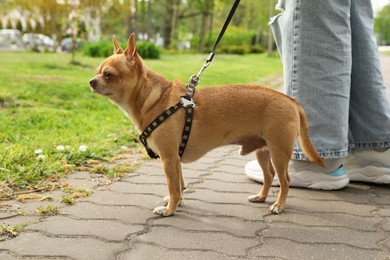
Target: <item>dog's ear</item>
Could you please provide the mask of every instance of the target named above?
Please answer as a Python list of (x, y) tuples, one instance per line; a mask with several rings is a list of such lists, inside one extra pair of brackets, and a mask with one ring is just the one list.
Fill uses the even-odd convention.
[(128, 39), (128, 46), (124, 52), (126, 56), (129, 61), (133, 61), (136, 57), (137, 55), (136, 48), (136, 44), (135, 37), (134, 33), (131, 33)]
[(114, 52), (114, 54), (122, 54), (124, 52), (122, 48), (120, 47), (119, 43), (118, 43), (116, 38), (114, 34), (113, 36)]

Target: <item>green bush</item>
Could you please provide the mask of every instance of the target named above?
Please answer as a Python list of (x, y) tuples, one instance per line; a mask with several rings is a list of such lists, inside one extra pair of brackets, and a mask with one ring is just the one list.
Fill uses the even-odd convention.
[(104, 41), (99, 41), (101, 42), (87, 43), (83, 48), (83, 54), (87, 56), (94, 57), (107, 57), (113, 54), (113, 46), (112, 42)]
[(154, 43), (145, 41), (142, 41), (137, 43), (137, 50), (141, 57), (145, 59), (159, 59), (160, 57), (160, 50)]
[(228, 46), (226, 45), (220, 48), (219, 47), (220, 52), (226, 54), (234, 54), (243, 55), (248, 53), (249, 52), (249, 48), (247, 46), (243, 45), (234, 45)]
[(256, 54), (260, 54), (265, 52), (266, 51), (265, 48), (264, 48), (261, 46), (255, 45), (257, 46), (250, 46), (249, 49), (249, 53)]
[[(99, 42), (86, 44), (83, 48), (83, 54), (87, 56), (94, 57), (107, 57), (113, 54), (113, 43), (109, 41), (101, 41)], [(160, 50), (154, 43), (143, 41), (137, 43), (137, 50), (141, 57), (145, 59), (159, 59), (160, 57)], [(127, 46), (127, 42), (126, 44), (121, 44), (121, 46)]]

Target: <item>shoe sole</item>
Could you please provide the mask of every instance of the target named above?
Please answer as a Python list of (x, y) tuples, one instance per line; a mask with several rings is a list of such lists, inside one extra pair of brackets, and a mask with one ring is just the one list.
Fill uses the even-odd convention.
[(370, 166), (366, 166), (366, 167), (347, 169), (350, 181), (366, 182), (380, 184), (390, 184), (390, 168), (382, 167)]
[[(347, 175), (335, 176), (331, 176), (324, 174), (325, 179), (319, 181), (319, 180), (312, 179), (313, 173), (308, 171), (303, 171), (298, 174), (290, 175), (290, 187), (294, 187), (305, 188), (320, 190), (337, 190), (343, 188), (348, 185), (349, 179)], [(248, 177), (260, 183), (265, 183), (262, 175), (259, 176), (259, 172), (246, 168), (245, 167), (245, 172)], [(278, 179), (276, 175), (271, 185), (272, 186), (279, 186)]]

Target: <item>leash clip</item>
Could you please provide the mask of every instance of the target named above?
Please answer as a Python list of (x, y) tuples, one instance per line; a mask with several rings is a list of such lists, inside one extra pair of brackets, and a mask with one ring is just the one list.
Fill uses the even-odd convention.
[(187, 99), (189, 98), (188, 97), (182, 96), (180, 99), (181, 104), (182, 102), (183, 107), (187, 108), (190, 107), (194, 108), (195, 107), (195, 103), (194, 103), (192, 98)]
[(199, 77), (196, 75), (192, 75), (189, 80), (187, 86), (187, 91), (186, 96), (190, 99), (192, 99), (192, 97), (195, 91), (195, 87), (198, 85), (199, 81)]

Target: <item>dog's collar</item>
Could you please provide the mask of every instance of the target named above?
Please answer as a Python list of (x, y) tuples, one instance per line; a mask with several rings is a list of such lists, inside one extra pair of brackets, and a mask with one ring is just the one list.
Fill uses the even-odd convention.
[(168, 118), (176, 112), (181, 108), (186, 109), (186, 113), (185, 122), (182, 134), (182, 140), (179, 146), (179, 156), (181, 157), (183, 154), (190, 134), (192, 123), (193, 115), (195, 104), (192, 99), (187, 96), (183, 96), (178, 103), (168, 109), (161, 114), (153, 121), (149, 124), (139, 137), (140, 141), (144, 146), (148, 154), (151, 158), (156, 159), (160, 157), (148, 146), (146, 139), (149, 135), (161, 124)]

